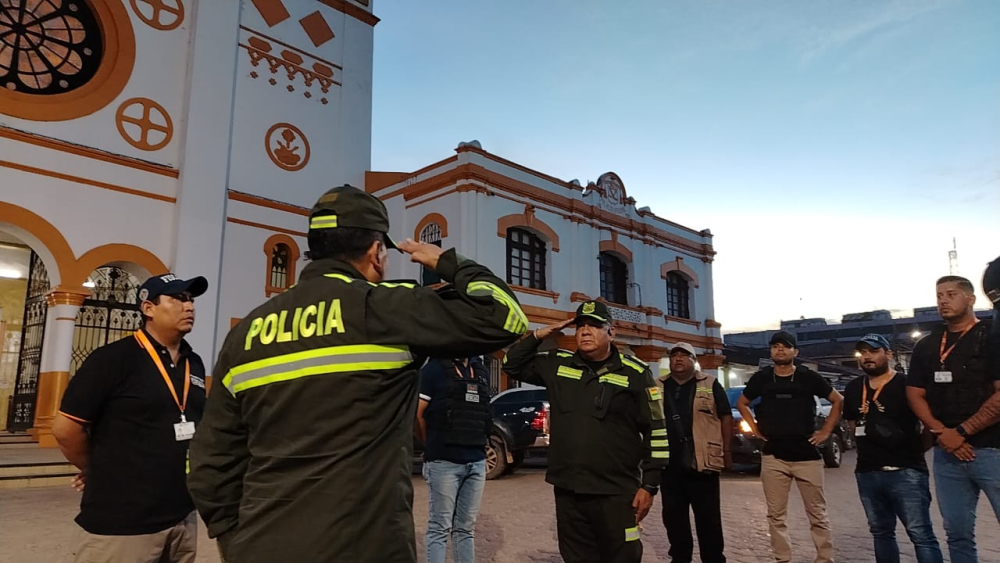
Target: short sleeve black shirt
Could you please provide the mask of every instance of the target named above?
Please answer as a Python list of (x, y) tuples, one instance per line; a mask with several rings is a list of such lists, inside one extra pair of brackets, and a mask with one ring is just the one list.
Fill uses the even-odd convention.
[[(995, 391), (995, 382), (1000, 381), (1000, 363), (996, 359), (1000, 351), (996, 350), (997, 342), (989, 337), (990, 321), (981, 321), (962, 337), (961, 333), (947, 332), (942, 328), (935, 330), (915, 344), (911, 362), (910, 372), (907, 382), (909, 386), (925, 389), (927, 401), (934, 416), (948, 427), (956, 427), (972, 416)], [(968, 442), (975, 447), (1000, 448), (1000, 424), (996, 424), (968, 438)], [(940, 357), (940, 346), (943, 333), (945, 336), (945, 349), (953, 348), (946, 358), (943, 367)], [(951, 372), (952, 382), (935, 382), (935, 374), (939, 371)]]
[[(898, 373), (884, 386), (875, 402), (875, 390), (869, 385), (867, 376), (862, 376), (853, 380), (845, 387), (843, 419), (859, 423), (863, 420), (867, 424), (883, 424), (900, 432), (899, 442), (891, 444), (882, 443), (866, 435), (857, 437), (858, 455), (856, 469), (858, 473), (876, 471), (884, 467), (910, 468), (928, 472), (921, 441), (919, 421), (908, 405), (906, 394), (906, 378)], [(862, 415), (862, 401), (865, 387), (867, 389), (868, 415)]]
[[(195, 508), (185, 486), (188, 442), (175, 440), (174, 425), (180, 421), (180, 410), (155, 363), (133, 335), (94, 350), (71, 379), (62, 400), (60, 412), (72, 419), (88, 424), (90, 439), (89, 465), (77, 523), (88, 532), (101, 535), (136, 535), (152, 533), (172, 527), (184, 519)], [(150, 341), (159, 353), (180, 400), (183, 396), (185, 362), (190, 362), (191, 382), (185, 412), (186, 419), (196, 424), (200, 423), (205, 401), (205, 368), (201, 359), (186, 342), (182, 342), (179, 363), (172, 364), (169, 352), (150, 337)]]
[(754, 413), (759, 429), (766, 439), (762, 453), (787, 461), (808, 461), (821, 459), (818, 449), (807, 441), (816, 430), (816, 402), (814, 397), (828, 398), (834, 389), (820, 374), (798, 365), (793, 375), (786, 377), (776, 376), (770, 367), (755, 373), (747, 383), (743, 393), (751, 402), (759, 397), (761, 400)]
[[(481, 363), (477, 365), (472, 361), (467, 367), (461, 364), (432, 359), (421, 370), (419, 398), (429, 402), (423, 418), (428, 419), (447, 409), (446, 400), (452, 380), (452, 369), (457, 368), (462, 374), (463, 379), (481, 376), (475, 372), (486, 372)], [(428, 426), (426, 434), (427, 442), (425, 446), (424, 459), (428, 461), (442, 460), (458, 464), (477, 462), (486, 459), (485, 448), (468, 447), (448, 445), (445, 431)]]
[[(693, 406), (696, 384), (694, 376), (683, 384), (679, 384), (671, 377), (664, 379), (664, 406), (667, 422), (667, 430), (672, 452), (668, 468), (672, 472), (686, 472), (692, 470), (692, 462), (694, 458), (694, 444), (691, 438), (693, 434)], [(717, 414), (719, 419), (732, 415), (732, 410), (725, 390), (717, 380), (713, 380), (713, 396), (715, 401)], [(675, 405), (679, 419), (675, 422), (671, 405)], [(683, 444), (683, 453), (678, 450), (679, 444)], [(682, 436), (677, 436), (677, 432), (682, 432)], [(666, 400), (668, 393), (670, 400)], [(676, 429), (679, 424), (680, 430)]]

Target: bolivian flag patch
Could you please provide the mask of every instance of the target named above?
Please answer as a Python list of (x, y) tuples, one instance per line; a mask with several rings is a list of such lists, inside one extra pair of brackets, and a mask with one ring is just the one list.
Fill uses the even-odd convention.
[(660, 401), (662, 397), (661, 396), (660, 388), (658, 387), (655, 386), (647, 388), (648, 395), (651, 401)]

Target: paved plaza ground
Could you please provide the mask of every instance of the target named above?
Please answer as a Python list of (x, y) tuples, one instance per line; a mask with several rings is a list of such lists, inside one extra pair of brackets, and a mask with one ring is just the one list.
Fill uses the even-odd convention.
[[(544, 469), (526, 468), (511, 476), (488, 482), (477, 529), (477, 561), (484, 563), (559, 563), (555, 531), (554, 505), (551, 489), (544, 481)], [(71, 561), (79, 532), (72, 519), (76, 514), (78, 495), (68, 487), (64, 488), (13, 490), (0, 491), (0, 561), (7, 563), (59, 563)], [(731, 563), (770, 562), (765, 511), (758, 477), (753, 474), (725, 475), (722, 487), (723, 515), (727, 544), (727, 555)], [(852, 471), (855, 460), (853, 451), (845, 454), (845, 467), (827, 470), (827, 493), (838, 561), (847, 563), (875, 561), (863, 510), (858, 499)], [(984, 498), (979, 506), (978, 533), (981, 562), (1000, 563), (1000, 527)], [(643, 527), (644, 562), (669, 561), (658, 501)], [(800, 500), (793, 487), (789, 518), (796, 561), (812, 561), (813, 550)], [(427, 489), (421, 477), (414, 475), (418, 551), (423, 562), (423, 532), (427, 514)], [(198, 563), (214, 563), (218, 561), (213, 543), (205, 537), (203, 528)], [(900, 528), (903, 562), (914, 562), (913, 551)], [(936, 504), (932, 509), (939, 538), (944, 537)]]

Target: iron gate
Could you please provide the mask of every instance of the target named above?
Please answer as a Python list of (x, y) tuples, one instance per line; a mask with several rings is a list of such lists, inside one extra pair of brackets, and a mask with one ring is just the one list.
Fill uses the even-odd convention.
[(134, 276), (117, 267), (106, 266), (96, 269), (89, 278), (93, 285), (90, 298), (86, 299), (78, 312), (74, 334), (70, 370), (70, 376), (74, 375), (87, 357), (98, 348), (127, 336), (141, 327), (141, 314), (137, 300), (137, 292), (141, 283)]
[(8, 416), (7, 427), (9, 431), (25, 431), (33, 426), (46, 317), (48, 309), (46, 297), (50, 287), (46, 269), (42, 261), (33, 250), (30, 255), (30, 263), (23, 318), (21, 339), (14, 391)]

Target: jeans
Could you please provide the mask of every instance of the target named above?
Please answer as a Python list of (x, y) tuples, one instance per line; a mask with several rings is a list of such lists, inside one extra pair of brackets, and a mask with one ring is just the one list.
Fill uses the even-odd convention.
[(875, 471), (856, 474), (859, 494), (867, 516), (870, 530), (874, 539), (876, 563), (899, 563), (900, 555), (895, 533), (897, 516), (902, 523), (914, 546), (918, 563), (943, 563), (943, 556), (933, 529), (930, 514), (931, 495), (928, 474), (914, 469), (903, 469), (892, 471)]
[(981, 490), (985, 493), (999, 521), (1000, 519), (1000, 448), (976, 448), (974, 462), (964, 462), (936, 447), (934, 453), (935, 484), (939, 507), (944, 523), (949, 552), (953, 563), (977, 563), (978, 559), (975, 537), (976, 510)]
[(442, 460), (428, 461), (423, 466), (423, 475), (429, 486), (429, 518), (425, 539), (426, 563), (445, 563), (448, 535), (452, 537), (453, 559), (455, 563), (475, 563), (474, 531), (486, 478), (486, 460), (463, 464), (457, 464)]

